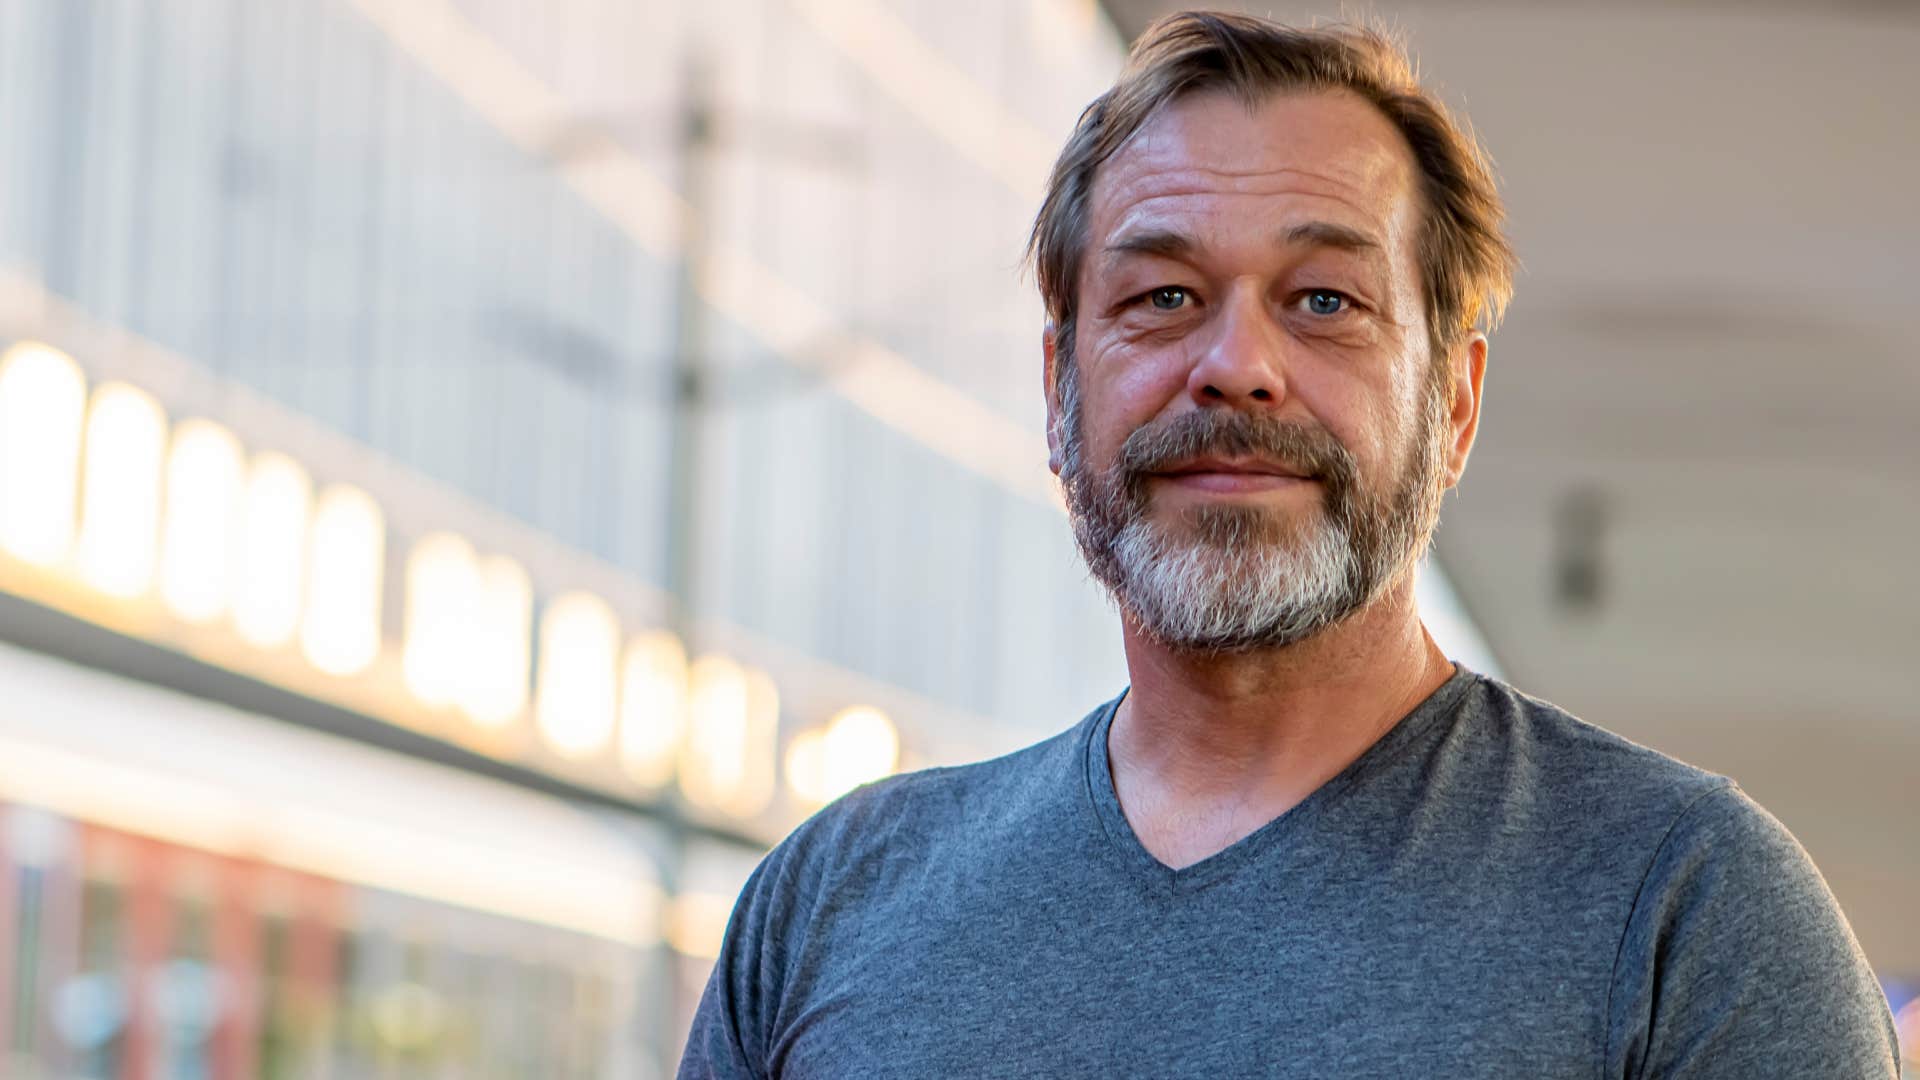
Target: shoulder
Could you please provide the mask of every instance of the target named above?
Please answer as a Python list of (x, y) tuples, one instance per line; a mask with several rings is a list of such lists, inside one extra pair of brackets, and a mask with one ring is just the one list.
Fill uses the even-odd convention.
[(1886, 1002), (1839, 906), (1805, 850), (1779, 821), (1729, 781), (1694, 799), (1669, 829), (1650, 861), (1623, 935), (1610, 985), (1609, 1051), (1628, 1068), (1659, 1075), (1751, 1077), (1821, 1075), (1894, 1076), (1895, 1043)]
[(1103, 706), (1072, 729), (1012, 754), (977, 764), (922, 770), (866, 785), (831, 803), (797, 828), (759, 863), (735, 904), (688, 1042), (687, 1059), (728, 1075), (759, 1075), (776, 1054), (777, 1032), (794, 1018), (789, 1003), (809, 1001), (812, 990), (845, 974), (873, 954), (876, 935), (911, 935), (914, 916), (951, 909), (950, 885), (976, 868), (982, 856), (1014, 848), (1023, 838), (1022, 828), (1057, 813), (1062, 801), (1074, 798), (1086, 736), (1108, 706)]
[(983, 762), (918, 770), (865, 785), (834, 801), (799, 826), (768, 855), (754, 877), (761, 887), (776, 886), (800, 896), (818, 892), (831, 880), (865, 876), (888, 863), (905, 858), (923, 859), (930, 853), (948, 848), (977, 847), (1011, 831), (1021, 819), (1045, 815), (1076, 790), (1087, 732), (1112, 703), (1107, 703), (1064, 732), (1012, 753)]
[(1553, 815), (1565, 826), (1587, 823), (1587, 827), (1624, 838), (1623, 831), (1657, 841), (1695, 802), (1732, 786), (1731, 780), (1622, 737), (1496, 679), (1476, 674), (1462, 697), (1448, 741), (1483, 767), (1477, 774), (1540, 813)]
[(1820, 1063), (1847, 1062), (1846, 1075), (1891, 1076), (1890, 1018), (1861, 951), (1818, 869), (1787, 829), (1729, 779), (1644, 747), (1492, 678), (1476, 676), (1455, 712), (1438, 772), (1455, 773), (1498, 822), (1553, 839), (1550, 857), (1586, 903), (1610, 911), (1614, 959), (1608, 994), (1609, 1075), (1732, 1077), (1831, 1075)]

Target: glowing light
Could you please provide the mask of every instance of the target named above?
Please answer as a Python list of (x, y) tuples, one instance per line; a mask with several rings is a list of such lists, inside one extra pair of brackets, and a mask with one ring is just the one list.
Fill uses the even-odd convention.
[(682, 792), (695, 805), (746, 818), (760, 812), (771, 799), (774, 777), (774, 745), (777, 733), (778, 693), (771, 679), (762, 672), (745, 669), (725, 656), (707, 655), (695, 662), (690, 673), (689, 726), (682, 742), (679, 777)]
[(710, 960), (719, 956), (724, 940), (725, 929), (733, 908), (734, 896), (707, 892), (688, 892), (672, 898), (666, 910), (665, 937), (672, 948), (683, 955)]
[(829, 778), (841, 791), (890, 776), (898, 767), (900, 751), (898, 733), (892, 721), (880, 710), (867, 706), (854, 706), (841, 711), (828, 724), (825, 735)]
[(820, 806), (857, 787), (890, 775), (898, 768), (900, 744), (894, 724), (880, 711), (868, 706), (855, 706), (841, 711), (823, 727), (802, 732), (791, 741), (784, 761), (788, 782), (796, 798), (805, 805)]
[(739, 785), (746, 739), (747, 692), (745, 671), (728, 657), (708, 654), (695, 661), (690, 673), (689, 723), (680, 756), (680, 785), (687, 798), (696, 805), (718, 809), (726, 802), (726, 793)]
[(469, 674), (459, 698), (460, 708), (478, 724), (495, 728), (504, 726), (522, 714), (527, 704), (532, 627), (532, 585), (527, 573), (516, 563), (501, 555), (480, 560), (474, 624), (478, 629), (466, 667)]
[(166, 440), (166, 420), (161, 406), (151, 395), (128, 384), (115, 382), (97, 387), (88, 411), (83, 469), (81, 524), (76, 566), (83, 580), (104, 593), (125, 598), (137, 597), (151, 588), (158, 558), (162, 462)]
[(784, 760), (784, 768), (788, 784), (798, 802), (811, 807), (823, 806), (835, 797), (826, 774), (825, 731), (818, 728), (809, 728), (800, 732), (790, 741)]
[(86, 390), (84, 374), (70, 357), (44, 344), (25, 341), (0, 356), (0, 546), (21, 559), (48, 567), (67, 557), (74, 539), (79, 461)]
[(323, 490), (315, 503), (304, 609), (299, 631), (303, 654), (318, 670), (338, 676), (353, 675), (369, 666), (379, 653), (381, 600), (384, 581), (384, 519), (376, 503), (361, 490), (347, 485), (333, 485)]
[(638, 636), (629, 644), (622, 665), (622, 689), (619, 739), (622, 764), (630, 776), (640, 784), (653, 788), (664, 787), (671, 779), (685, 724), (688, 688), (687, 660), (682, 645), (673, 634), (662, 631)]
[(614, 732), (617, 701), (616, 672), (619, 648), (619, 625), (611, 609), (598, 596), (578, 591), (552, 600), (541, 622), (535, 708), (537, 725), (551, 747), (565, 757), (585, 757), (605, 747)]
[(406, 563), (402, 660), (403, 678), (415, 698), (432, 707), (450, 706), (460, 697), (465, 667), (474, 662), (473, 646), (476, 635), (477, 600), (480, 586), (478, 562), (474, 549), (464, 538), (450, 533), (432, 533), (417, 542)]
[(801, 801), (820, 806), (859, 786), (889, 776), (898, 768), (900, 745), (895, 724), (877, 708), (856, 705), (840, 711), (823, 728), (797, 736), (789, 748), (786, 763), (789, 784)]
[(769, 675), (756, 669), (749, 669), (747, 681), (747, 721), (739, 780), (724, 808), (736, 817), (749, 818), (763, 811), (772, 800), (777, 782), (777, 751), (779, 708), (778, 686)]
[(160, 565), (161, 596), (176, 615), (189, 622), (208, 622), (226, 610), (234, 581), (234, 549), (238, 533), (244, 455), (237, 439), (226, 428), (205, 419), (192, 419), (177, 426), (166, 466), (166, 505)]
[(234, 599), (235, 627), (243, 639), (260, 648), (276, 648), (289, 644), (298, 630), (312, 505), (312, 483), (305, 469), (285, 455), (270, 452), (257, 455), (250, 469), (243, 496), (239, 573)]

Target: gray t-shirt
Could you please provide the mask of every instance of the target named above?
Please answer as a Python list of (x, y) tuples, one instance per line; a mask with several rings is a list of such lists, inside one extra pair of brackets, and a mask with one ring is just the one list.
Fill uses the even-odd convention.
[(1106, 752), (1113, 702), (1061, 735), (996, 761), (906, 775), (858, 790), (814, 817), (769, 855), (745, 887), (690, 1034), (680, 1077), (1106, 1077), (1731, 1078), (1884, 1078), (1898, 1075), (1889, 1008), (1827, 887), (1795, 839), (1732, 784), (1593, 727), (1499, 682), (1461, 670), (1347, 769), (1288, 812), (1218, 854), (1176, 871), (1156, 861), (1136, 840), (1115, 797)]

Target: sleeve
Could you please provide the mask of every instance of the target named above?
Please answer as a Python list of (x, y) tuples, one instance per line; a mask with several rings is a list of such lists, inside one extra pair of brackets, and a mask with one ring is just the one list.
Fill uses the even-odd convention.
[(1832, 894), (1804, 850), (1780, 823), (1729, 782), (1700, 795), (1681, 813), (1653, 856), (1626, 926), (1610, 989), (1606, 1076), (1636, 1080), (1763, 1080), (1793, 1078), (1898, 1079), (1891, 1011)]
[(718, 957), (696, 1010), (677, 1073), (678, 1080), (760, 1080), (769, 1077), (767, 1053), (784, 983), (782, 935), (787, 932), (791, 889), (785, 887), (786, 845), (767, 856), (750, 877), (732, 911)]

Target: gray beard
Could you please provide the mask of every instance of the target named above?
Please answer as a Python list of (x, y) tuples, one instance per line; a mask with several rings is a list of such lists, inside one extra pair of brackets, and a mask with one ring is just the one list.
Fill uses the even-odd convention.
[[(1206, 410), (1130, 434), (1113, 468), (1096, 475), (1085, 465), (1076, 372), (1067, 372), (1061, 390), (1062, 479), (1078, 545), (1093, 575), (1148, 637), (1175, 650), (1212, 653), (1283, 647), (1324, 631), (1365, 606), (1413, 565), (1429, 541), (1439, 514), (1444, 446), (1438, 441), (1445, 412), (1444, 384), (1430, 379), (1410, 460), (1392, 494), (1375, 498), (1359, 488), (1355, 459), (1327, 431), (1225, 410)], [(1204, 453), (1239, 455), (1257, 453), (1319, 480), (1323, 503), (1297, 524), (1264, 509), (1225, 506), (1200, 509), (1170, 521), (1151, 517), (1147, 477), (1157, 466)]]
[(1226, 536), (1247, 536), (1251, 529), (1202, 528), (1199, 535), (1181, 535), (1139, 516), (1122, 527), (1110, 544), (1119, 582), (1105, 581), (1116, 601), (1159, 642), (1187, 650), (1218, 651), (1286, 645), (1313, 635), (1358, 607), (1365, 599), (1349, 533), (1341, 524), (1321, 519), (1295, 543), (1265, 543)]

